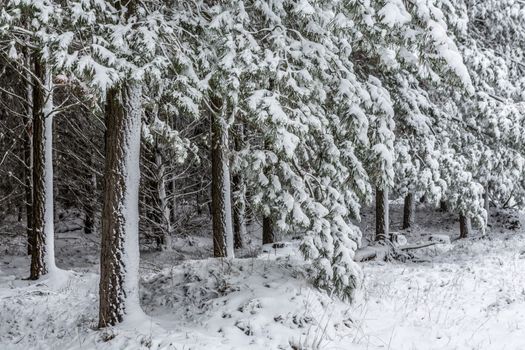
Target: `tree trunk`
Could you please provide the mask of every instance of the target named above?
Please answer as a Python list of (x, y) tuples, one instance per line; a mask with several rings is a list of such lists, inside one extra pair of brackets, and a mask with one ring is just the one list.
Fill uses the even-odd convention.
[(488, 225), (489, 220), (490, 216), (490, 200), (488, 192), (488, 183), (485, 187), (485, 191), (483, 196), (484, 202), (484, 207), (486, 211), (486, 224)]
[(402, 229), (407, 229), (413, 226), (414, 222), (415, 210), (415, 205), (414, 194), (410, 192), (405, 196), (404, 207), (403, 224)]
[(468, 217), (462, 214), (460, 214), (460, 238), (466, 238), (470, 236), (471, 234), (471, 221), (470, 217)]
[(155, 160), (157, 168), (157, 187), (160, 204), (161, 217), (162, 221), (162, 234), (160, 243), (160, 250), (171, 250), (172, 246), (171, 237), (170, 206), (169, 208), (167, 197), (165, 177), (165, 165), (162, 159), (159, 149), (156, 149)]
[(376, 234), (375, 239), (376, 241), (385, 240), (389, 240), (389, 213), (388, 192), (387, 188), (383, 190), (378, 188), (376, 190)]
[(91, 204), (87, 204), (84, 211), (85, 212), (84, 227), (84, 233), (86, 234), (90, 234), (93, 232), (94, 228), (94, 212), (93, 207)]
[(272, 221), (270, 217), (265, 216), (264, 218), (263, 216), (263, 235), (262, 240), (263, 238), (263, 244), (270, 244), (275, 242), (275, 238)]
[(33, 199), (33, 232), (31, 252), (31, 262), (30, 279), (37, 279), (41, 276), (56, 269), (54, 258), (53, 185), (52, 142), (53, 99), (51, 73), (39, 56), (34, 55), (35, 80), (33, 94)]
[[(95, 225), (95, 198), (89, 198), (85, 206), (84, 234), (90, 234), (94, 231)], [(97, 179), (96, 174), (93, 170), (89, 183), (89, 188), (87, 189), (87, 193), (93, 193), (93, 194), (97, 193)], [(89, 163), (90, 167), (94, 167), (94, 161), (93, 156), (90, 156)]]
[(222, 104), (220, 100), (215, 98), (211, 101), (214, 109), (211, 114), (211, 142), (212, 174), (212, 217), (213, 231), (214, 253), (214, 257), (234, 257), (233, 233), (232, 222), (231, 204), (230, 173), (228, 145), (228, 126), (222, 114)]
[(138, 235), (139, 213), (138, 208), (140, 173), (139, 163), (140, 159), (141, 100), (142, 94), (141, 85), (137, 82), (129, 81), (118, 87), (114, 87), (107, 92), (105, 111), (106, 135), (104, 183), (104, 195), (102, 219), (102, 234), (99, 295), (100, 293), (99, 328), (117, 324), (133, 311), (139, 309), (138, 280), (139, 252)]
[[(233, 190), (232, 194), (234, 201), (233, 207), (234, 209), (233, 213), (234, 231), (234, 247), (238, 249), (243, 247), (243, 239), (246, 235), (246, 224), (245, 220), (246, 200), (246, 189), (243, 176), (238, 170), (232, 178)], [(238, 133), (235, 139), (235, 150), (240, 151), (242, 147), (242, 143), (244, 139), (244, 133), (243, 126), (242, 124), (237, 127)]]
[[(26, 87), (26, 96), (28, 105), (26, 113), (27, 117), (25, 121), (24, 132), (24, 172), (25, 194), (26, 216), (27, 251), (28, 255), (31, 255), (34, 238), (33, 237), (33, 208), (32, 204), (33, 200), (33, 185), (32, 181), (33, 171), (33, 154), (32, 150), (33, 124), (33, 88), (31, 82), (31, 77), (28, 72), (26, 75), (27, 80)], [(31, 57), (26, 53), (26, 63), (29, 70), (31, 66)]]
[(176, 223), (177, 213), (177, 205), (176, 186), (176, 180), (174, 179), (170, 181), (171, 197), (171, 203), (172, 201), (171, 208), (171, 216), (173, 225), (175, 228)]
[(446, 201), (442, 200), (440, 202), (440, 211), (445, 212), (449, 211), (448, 210), (448, 205)]
[(238, 175), (233, 176), (233, 186), (234, 208), (233, 214), (234, 234), (234, 248), (239, 249), (243, 247), (243, 240), (246, 235), (245, 209), (246, 205), (245, 200), (245, 188), (243, 178), (241, 175), (237, 174)]

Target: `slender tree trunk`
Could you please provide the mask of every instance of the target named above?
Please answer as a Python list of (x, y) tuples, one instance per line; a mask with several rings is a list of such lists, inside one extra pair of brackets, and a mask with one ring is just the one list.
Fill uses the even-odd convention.
[(163, 230), (161, 240), (161, 244), (160, 248), (163, 250), (171, 250), (172, 246), (171, 239), (170, 209), (168, 204), (165, 181), (165, 165), (163, 161), (159, 150), (158, 149), (155, 156), (155, 160), (157, 168), (157, 187), (160, 204), (161, 215), (163, 223)]
[(488, 183), (485, 187), (485, 191), (483, 196), (484, 200), (484, 207), (486, 211), (486, 224), (488, 225), (489, 220), (490, 216), (490, 200), (488, 192)]
[[(32, 180), (33, 174), (33, 153), (32, 149), (33, 145), (32, 143), (33, 133), (33, 87), (31, 83), (31, 77), (28, 72), (26, 75), (27, 80), (26, 87), (26, 96), (28, 105), (26, 113), (27, 117), (25, 121), (24, 140), (24, 172), (25, 194), (26, 216), (27, 249), (28, 255), (31, 255), (34, 238), (33, 237), (33, 208), (32, 204), (33, 200), (33, 184)], [(29, 70), (31, 66), (31, 57), (26, 52), (26, 64)]]
[(213, 231), (214, 253), (214, 257), (234, 257), (233, 233), (231, 205), (230, 172), (228, 145), (228, 126), (221, 112), (222, 106), (220, 99), (212, 99), (213, 108), (211, 126), (212, 190), (212, 213)]
[(33, 181), (33, 239), (31, 253), (31, 264), (30, 279), (37, 279), (41, 276), (56, 269), (54, 258), (53, 185), (52, 142), (53, 101), (51, 73), (38, 55), (34, 56), (35, 77), (36, 77), (33, 94)]
[(171, 225), (175, 227), (177, 215), (177, 210), (176, 181), (174, 178), (170, 183), (171, 195), (172, 196), (171, 203), (172, 201), (171, 208), (171, 217), (173, 225)]
[[(95, 225), (95, 198), (89, 198), (85, 206), (84, 234), (90, 234), (94, 231)], [(88, 193), (97, 193), (97, 180), (96, 173), (93, 171), (90, 178), (89, 184)], [(90, 167), (94, 167), (94, 163), (93, 156), (90, 156), (89, 163)]]
[(234, 232), (234, 248), (239, 249), (243, 247), (243, 240), (246, 235), (245, 208), (246, 207), (245, 200), (245, 190), (243, 178), (241, 175), (237, 174), (238, 175), (233, 176), (233, 186), (234, 208), (233, 214)]
[[(234, 210), (233, 214), (234, 230), (234, 247), (238, 249), (243, 247), (243, 239), (246, 235), (245, 209), (246, 207), (246, 189), (243, 175), (237, 171), (232, 179), (234, 204), (233, 206)], [(235, 150), (240, 151), (242, 147), (242, 143), (244, 139), (244, 133), (243, 126), (242, 124), (237, 127), (238, 134), (235, 140)]]
[(262, 240), (263, 238), (263, 244), (270, 244), (275, 242), (275, 238), (272, 221), (270, 217), (265, 216), (264, 218), (263, 216), (263, 235)]
[(140, 173), (139, 163), (140, 158), (141, 99), (142, 95), (141, 84), (130, 80), (119, 87), (114, 87), (107, 92), (105, 111), (106, 129), (106, 155), (104, 177), (104, 195), (102, 219), (101, 272), (99, 294), (100, 294), (99, 327), (106, 327), (120, 322), (133, 311), (139, 309), (138, 280), (139, 252), (138, 235), (139, 213), (138, 208)]
[(462, 214), (460, 214), (460, 238), (466, 238), (470, 236), (471, 234), (471, 221), (470, 217), (468, 217)]
[(402, 229), (407, 229), (413, 226), (415, 218), (415, 202), (414, 195), (411, 191), (405, 196), (404, 207), (403, 224)]
[(90, 204), (86, 204), (84, 212), (85, 212), (84, 227), (84, 233), (86, 234), (90, 234), (93, 232), (94, 228), (94, 213), (93, 206)]
[(448, 210), (448, 205), (446, 201), (442, 200), (440, 202), (440, 211), (445, 212), (449, 211)]
[(389, 212), (388, 193), (388, 189), (382, 189), (376, 188), (376, 232), (375, 241), (385, 240), (389, 240)]
[(22, 202), (20, 202), (18, 206), (18, 218), (17, 216), (16, 221), (21, 222), (24, 217), (24, 203)]

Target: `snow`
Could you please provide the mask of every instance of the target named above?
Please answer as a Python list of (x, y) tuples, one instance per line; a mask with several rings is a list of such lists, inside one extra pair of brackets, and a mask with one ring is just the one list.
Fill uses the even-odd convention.
[[(174, 252), (144, 252), (141, 263), (140, 301), (145, 313), (137, 313), (121, 325), (101, 331), (95, 331), (98, 304), (97, 245), (79, 232), (57, 237), (60, 267), (74, 267), (75, 272), (68, 272), (62, 280), (53, 282), (47, 276), (37, 282), (24, 280), (29, 260), (20, 245), (19, 256), (15, 247), (8, 245), (8, 254), (0, 256), (0, 348), (12, 350), (33, 348), (37, 342), (40, 349), (278, 349), (481, 349), (524, 349), (525, 339), (522, 334), (525, 323), (525, 259), (522, 231), (511, 228), (510, 221), (524, 222), (513, 213), (499, 212), (492, 216), (493, 226), (485, 239), (476, 236), (468, 240), (450, 242), (458, 233), (457, 216), (419, 205), (416, 226), (403, 233), (411, 242), (438, 239), (444, 243), (418, 250), (418, 262), (363, 262), (364, 284), (353, 304), (342, 301), (312, 286), (306, 277), (308, 268), (298, 253), (298, 241), (292, 240), (274, 245), (265, 245), (260, 253), (248, 258), (184, 260), (211, 251), (211, 235), (193, 237), (194, 242), (190, 248), (185, 238), (174, 238)], [(374, 217), (367, 209), (362, 224), (367, 238), (374, 233), (367, 229)], [(260, 228), (249, 226), (252, 244), (259, 245)], [(393, 226), (402, 213), (400, 205), (391, 203)]]
[[(228, 158), (230, 156), (226, 153), (226, 159), (223, 159), (221, 166), (222, 166), (222, 187), (224, 202), (223, 200), (224, 208), (223, 208), (225, 219), (223, 232), (225, 233), (225, 240), (226, 256), (230, 258), (234, 258), (234, 243), (233, 232), (231, 198), (231, 185), (230, 166)], [(222, 128), (223, 128), (222, 137), (225, 138), (221, 141), (221, 145), (228, 145), (228, 126), (223, 118), (221, 118)]]
[(44, 243), (45, 247), (44, 252), (44, 262), (49, 274), (53, 274), (57, 273), (57, 268), (55, 264), (54, 239), (54, 205), (53, 168), (53, 111), (54, 107), (53, 102), (53, 85), (51, 77), (51, 73), (46, 65), (45, 85), (46, 91), (46, 97), (43, 108), (44, 124), (44, 165), (45, 169), (44, 180), (44, 233), (45, 240)]
[(123, 306), (126, 314), (124, 318), (125, 321), (143, 317), (139, 302), (139, 294), (138, 290), (139, 280), (139, 234), (138, 230), (139, 218), (139, 209), (138, 205), (139, 201), (140, 165), (141, 120), (142, 115), (141, 104), (142, 89), (140, 84), (131, 82), (128, 87), (126, 100), (129, 104), (126, 107), (129, 112), (129, 122), (123, 138), (127, 144), (124, 148), (123, 170), (125, 168), (125, 192), (123, 198), (123, 208), (121, 208), (123, 219), (125, 236), (123, 240), (122, 254), (122, 262), (124, 274), (123, 281), (123, 290), (126, 297)]
[(391, 28), (395, 26), (401, 26), (411, 21), (411, 16), (406, 10), (404, 5), (402, 1), (398, 0), (389, 0), (384, 6), (383, 8), (378, 11), (378, 14), (381, 18), (381, 22)]

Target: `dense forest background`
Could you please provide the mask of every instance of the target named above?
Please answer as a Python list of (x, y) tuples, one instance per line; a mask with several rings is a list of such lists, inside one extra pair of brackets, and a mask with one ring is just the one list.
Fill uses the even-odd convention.
[[(519, 0), (271, 0), (140, 1), (136, 0), (2, 0), (0, 14), (0, 234), (6, 246), (15, 243), (24, 249), (5, 248), (6, 256), (29, 255), (25, 270), (32, 281), (56, 274), (55, 236), (70, 232), (100, 243), (99, 328), (119, 324), (139, 305), (139, 253), (177, 256), (182, 246), (195, 244), (195, 237), (210, 237), (210, 250), (189, 258), (255, 258), (263, 249), (282, 249), (293, 241), (306, 267), (303, 280), (339, 299), (350, 303), (363, 285), (362, 259), (408, 260), (415, 257), (408, 252), (437, 242), (419, 242), (406, 246), (412, 232), (419, 237), (417, 207), (441, 212), (458, 221), (458, 238), (484, 237), (491, 225), (490, 215), (508, 209), (522, 210), (525, 202), (524, 150), (525, 104), (525, 3)], [(373, 231), (364, 226), (362, 213), (373, 210)], [(392, 202), (403, 207), (394, 219), (388, 214)], [(439, 243), (451, 243), (441, 236)]]

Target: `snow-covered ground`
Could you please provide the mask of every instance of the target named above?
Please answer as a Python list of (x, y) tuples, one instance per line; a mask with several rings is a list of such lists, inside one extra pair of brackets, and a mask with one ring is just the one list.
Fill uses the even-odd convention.
[[(0, 258), (0, 349), (266, 349), (448, 349), (525, 349), (525, 238), (520, 220), (504, 211), (491, 218), (493, 225), (482, 240), (479, 232), (470, 239), (417, 250), (418, 262), (368, 262), (362, 264), (365, 275), (364, 285), (353, 304), (342, 302), (312, 287), (305, 277), (305, 267), (297, 251), (297, 241), (289, 241), (284, 248), (257, 250), (255, 237), (250, 247), (240, 254), (245, 257), (231, 261), (208, 258), (212, 243), (207, 235), (175, 239), (175, 252), (143, 252), (141, 266), (141, 303), (145, 313), (122, 325), (103, 331), (96, 331), (98, 300), (98, 237), (84, 235), (75, 231), (57, 234), (57, 266), (69, 271), (55, 278), (35, 282), (23, 280), (28, 274), (29, 259), (23, 253), (22, 238), (3, 239)], [(409, 242), (425, 241), (430, 234), (445, 234), (456, 238), (458, 222), (453, 215), (422, 207), (418, 211), (417, 226), (406, 234)], [(362, 224), (366, 237), (371, 234), (373, 215), (366, 213)], [(397, 231), (400, 205), (392, 205), (392, 231)]]

